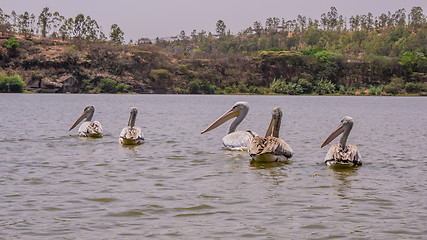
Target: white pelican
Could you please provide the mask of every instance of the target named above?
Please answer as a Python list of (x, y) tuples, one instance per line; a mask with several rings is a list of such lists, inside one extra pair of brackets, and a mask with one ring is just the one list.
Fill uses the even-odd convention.
[(355, 145), (349, 144), (351, 145), (346, 145), (347, 140), (351, 130), (354, 122), (352, 117), (347, 116), (342, 119), (340, 124), (336, 130), (325, 140), (321, 146), (321, 148), (328, 144), (339, 135), (343, 132), (343, 134), (339, 142), (333, 144), (326, 155), (324, 160), (326, 165), (331, 166), (329, 165), (340, 164), (357, 166), (362, 164), (362, 158), (359, 151)]
[(222, 139), (223, 145), (227, 148), (231, 150), (247, 150), (251, 141), (254, 136), (257, 136), (257, 134), (251, 131), (235, 131), (237, 127), (247, 114), (249, 109), (249, 104), (246, 102), (236, 102), (229, 111), (228, 111), (215, 121), (207, 128), (200, 133), (202, 134), (209, 131), (214, 129), (232, 118), (237, 117), (231, 124), (227, 135)]
[(135, 122), (138, 111), (136, 107), (133, 107), (131, 110), (129, 119), (128, 124), (128, 126), (124, 127), (120, 134), (119, 143), (123, 145), (138, 145), (143, 143), (144, 141), (144, 137), (142, 131), (143, 130), (139, 127), (135, 126)]
[(281, 123), (282, 115), (282, 111), (280, 107), (275, 107), (272, 112), (272, 117), (268, 128), (266, 134), (264, 138), (257, 136), (253, 138), (250, 144), (249, 150), (249, 154), (252, 158), (253, 161), (266, 162), (278, 161), (285, 160), (293, 156), (293, 151), (291, 147), (283, 140), (279, 136), (279, 132)]
[(70, 131), (74, 128), (84, 119), (86, 119), (86, 121), (81, 124), (78, 131), (78, 135), (82, 137), (93, 137), (98, 138), (103, 136), (103, 132), (102, 127), (99, 121), (91, 121), (95, 110), (95, 108), (93, 105), (90, 105), (86, 106), (83, 113), (82, 114), (75, 122), (70, 128), (69, 131)]

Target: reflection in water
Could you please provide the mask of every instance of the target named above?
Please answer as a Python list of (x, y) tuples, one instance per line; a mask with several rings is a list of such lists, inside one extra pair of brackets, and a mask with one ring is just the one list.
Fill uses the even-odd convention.
[(287, 171), (286, 166), (290, 164), (290, 162), (281, 161), (277, 162), (268, 162), (250, 161), (249, 165), (253, 171), (254, 171), (261, 177), (274, 185), (278, 185), (284, 182), (285, 182), (285, 180), (288, 176), (286, 172)]
[(334, 165), (329, 167), (332, 171), (333, 169), (334, 177), (341, 182), (337, 187), (338, 195), (339, 196), (345, 198), (346, 198), (346, 194), (348, 191), (352, 186), (352, 181), (353, 183), (352, 177), (358, 176), (357, 175), (357, 171), (360, 167), (359, 166), (339, 165)]
[(254, 169), (271, 169), (282, 166), (286, 165), (291, 164), (291, 163), (290, 159), (289, 161), (285, 161), (269, 162), (251, 161), (250, 162), (250, 167)]

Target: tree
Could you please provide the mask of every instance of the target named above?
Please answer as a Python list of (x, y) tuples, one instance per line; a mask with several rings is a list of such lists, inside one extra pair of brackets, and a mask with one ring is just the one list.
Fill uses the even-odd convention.
[(224, 20), (218, 20), (218, 22), (216, 24), (216, 32), (221, 36), (225, 36), (226, 30), (226, 26), (224, 22), (222, 21)]
[(4, 24), (8, 23), (8, 19), (11, 17), (9, 15), (4, 13), (2, 9), (0, 7), (0, 23), (1, 25)]
[(12, 30), (19, 31), (18, 22), (19, 22), (18, 20), (19, 18), (15, 11), (12, 11), (11, 14), (10, 19), (11, 17), (12, 23)]
[(49, 12), (49, 8), (47, 7), (45, 7), (39, 15), (37, 24), (40, 29), (41, 29), (41, 33), (42, 37), (46, 37), (47, 34), (50, 30), (52, 21), (51, 23), (51, 21), (52, 13)]
[(397, 26), (404, 26), (406, 23), (405, 18), (406, 20), (406, 16), (405, 9), (402, 8), (402, 9), (397, 10), (393, 16), (395, 17), (395, 21)]
[(378, 25), (377, 27), (381, 28), (385, 28), (387, 26), (388, 18), (387, 14), (383, 13), (378, 17)]
[(253, 25), (253, 32), (254, 30), (256, 34), (259, 35), (260, 35), (263, 29), (263, 28), (260, 22), (256, 21), (255, 21)]
[(74, 22), (73, 30), (74, 38), (83, 39), (85, 34), (86, 34), (85, 23), (85, 18), (83, 14), (79, 14), (75, 17)]
[(61, 26), (59, 28), (59, 32), (62, 40), (65, 40), (71, 37), (72, 36), (74, 21), (72, 18), (68, 18), (67, 20), (64, 19)]
[(95, 40), (99, 39), (100, 33), (99, 26), (97, 22), (89, 16), (87, 16), (84, 23), (84, 31), (85, 35), (84, 38), (90, 40)]
[(51, 36), (55, 37), (59, 37), (59, 29), (65, 20), (65, 17), (60, 15), (58, 12), (55, 12), (53, 15), (51, 22), (53, 30)]
[(411, 10), (411, 11), (408, 16), (408, 25), (410, 25), (411, 26), (413, 30), (417, 30), (422, 24), (426, 23), (426, 18), (423, 13), (423, 11), (421, 7), (413, 7)]
[(117, 24), (113, 24), (111, 27), (110, 38), (110, 40), (118, 44), (122, 44), (124, 40), (124, 36), (123, 38), (124, 33)]
[(298, 15), (297, 17), (297, 21), (301, 29), (301, 31), (305, 31), (307, 26), (306, 17), (304, 16)]
[(280, 19), (276, 17), (272, 18), (267, 18), (266, 23), (266, 28), (270, 33), (274, 33), (276, 32), (278, 28), (280, 23)]
[(183, 30), (181, 30), (179, 37), (181, 40), (181, 41), (185, 40), (186, 36), (185, 31)]
[(20, 14), (18, 18), (18, 25), (19, 33), (24, 34), (24, 37), (29, 37), (31, 32), (30, 25), (30, 16), (28, 12), (23, 13), (25, 14)]
[(327, 14), (327, 23), (328, 29), (335, 30), (337, 28), (338, 24), (338, 13), (336, 8), (335, 7), (331, 7), (329, 12)]

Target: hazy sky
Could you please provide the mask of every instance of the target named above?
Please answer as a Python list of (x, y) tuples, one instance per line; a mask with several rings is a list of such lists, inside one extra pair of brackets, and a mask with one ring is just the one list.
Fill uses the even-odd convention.
[(293, 20), (299, 15), (314, 19), (320, 19), (320, 15), (329, 11), (331, 6), (335, 6), (340, 14), (348, 19), (351, 15), (372, 13), (375, 17), (389, 11), (393, 13), (400, 8), (405, 8), (407, 15), (414, 5), (422, 7), (424, 14), (427, 15), (427, 0), (256, 0), (218, 0), (212, 1), (200, 0), (70, 0), (0, 0), (0, 8), (9, 15), (13, 9), (18, 15), (26, 11), (38, 16), (44, 7), (49, 7), (51, 12), (57, 11), (66, 18), (73, 17), (80, 13), (90, 16), (100, 24), (104, 33), (108, 36), (110, 31), (110, 26), (115, 23), (125, 32), (124, 36), (127, 41), (145, 37), (153, 39), (157, 37), (165, 37), (178, 35), (182, 29), (189, 36), (192, 30), (203, 31), (215, 33), (216, 23), (219, 19), (223, 20), (229, 30), (235, 34), (253, 25), (254, 21), (260, 21), (264, 27), (266, 18), (273, 17), (284, 18), (288, 20)]

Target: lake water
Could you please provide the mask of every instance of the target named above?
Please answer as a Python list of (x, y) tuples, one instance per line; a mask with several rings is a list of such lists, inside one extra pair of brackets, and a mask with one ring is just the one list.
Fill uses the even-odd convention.
[[(425, 239), (427, 215), (427, 97), (348, 97), (304, 96), (211, 96), (169, 95), (80, 95), (0, 94), (0, 210), (0, 239), (334, 239)], [(280, 135), (294, 149), (294, 156), (290, 164), (263, 164), (251, 165), (247, 153), (229, 151), (222, 148), (221, 140), (228, 130), (229, 122), (206, 134), (199, 133), (232, 106), (237, 101), (248, 101), (251, 107), (246, 118), (238, 128), (265, 134), (274, 107), (281, 106), (284, 113)], [(363, 166), (352, 169), (331, 169), (323, 164), (323, 159), (330, 145), (321, 149), (322, 142), (338, 125), (344, 115), (353, 116), (355, 123), (348, 142), (357, 145), (363, 157)], [(94, 118), (102, 123), (105, 136), (99, 139), (77, 138), (77, 128), (69, 132), (69, 128), (89, 103), (96, 106)], [(121, 130), (127, 123), (130, 110), (134, 105), (140, 111), (135, 124), (142, 127), (146, 140), (145, 144), (132, 148), (122, 147), (117, 140)]]

